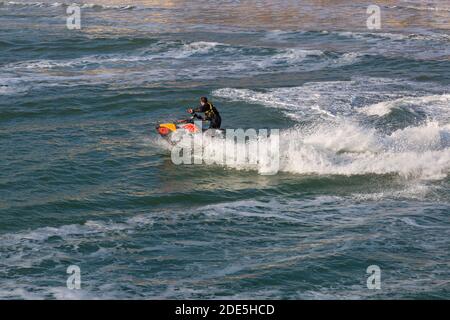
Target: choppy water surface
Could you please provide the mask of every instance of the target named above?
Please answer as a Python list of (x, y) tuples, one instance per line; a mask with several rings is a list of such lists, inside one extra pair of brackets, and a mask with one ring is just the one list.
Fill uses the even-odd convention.
[[(368, 2), (334, 1), (83, 1), (81, 30), (66, 29), (66, 2), (0, 1), (0, 298), (272, 298), (299, 299), (450, 298), (450, 224), (450, 112), (450, 63), (449, 4), (445, 1), (378, 1), (382, 15), (382, 30), (366, 29)], [(221, 112), (225, 128), (280, 128), (280, 173), (268, 177), (258, 168), (198, 165), (178, 167), (171, 162), (169, 147), (154, 133), (155, 122), (183, 117), (186, 107), (194, 105), (202, 94), (210, 97)], [(382, 269), (382, 290), (368, 290), (366, 268), (374, 263)], [(67, 266), (79, 265), (82, 275), (82, 290), (66, 289)]]

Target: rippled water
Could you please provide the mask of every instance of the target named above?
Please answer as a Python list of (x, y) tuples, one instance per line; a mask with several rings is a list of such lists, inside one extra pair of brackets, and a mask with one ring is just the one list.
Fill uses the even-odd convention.
[[(367, 30), (367, 7), (371, 2), (326, 1), (119, 1), (81, 2), (82, 30), (66, 29), (67, 2), (2, 1), (0, 7), (0, 298), (274, 298), (297, 299), (449, 298), (450, 198), (450, 91), (450, 7), (447, 1), (378, 1), (382, 16), (382, 30)], [(153, 132), (156, 122), (185, 117), (184, 110), (206, 94), (220, 110), (225, 128), (280, 128), (280, 173), (268, 177), (260, 167), (196, 165), (175, 166), (170, 159), (170, 147)], [(366, 289), (366, 267), (375, 264), (382, 269), (382, 290)], [(82, 290), (66, 289), (66, 268), (72, 264), (81, 267)]]

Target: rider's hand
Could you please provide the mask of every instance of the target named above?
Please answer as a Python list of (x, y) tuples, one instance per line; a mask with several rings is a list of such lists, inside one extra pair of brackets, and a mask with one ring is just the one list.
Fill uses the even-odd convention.
[(190, 109), (187, 109), (187, 112), (191, 114), (193, 113), (193, 109), (192, 108), (188, 108)]

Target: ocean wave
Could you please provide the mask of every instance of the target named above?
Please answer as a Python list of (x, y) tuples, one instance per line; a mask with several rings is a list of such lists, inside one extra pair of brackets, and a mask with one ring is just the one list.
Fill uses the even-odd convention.
[(450, 35), (438, 32), (416, 33), (383, 32), (382, 31), (374, 32), (348, 31), (343, 30), (341, 31), (331, 30), (313, 31), (295, 30), (288, 31), (277, 30), (265, 32), (264, 40), (279, 42), (285, 42), (291, 40), (296, 40), (301, 39), (304, 37), (312, 36), (319, 37), (332, 37), (351, 38), (356, 40), (391, 41), (393, 43), (398, 42), (402, 42), (410, 40), (415, 41), (440, 41), (445, 42), (450, 41)]
[[(17, 78), (23, 83), (32, 82), (39, 82), (39, 86), (45, 86), (48, 79), (52, 86), (65, 84), (66, 80), (72, 83), (90, 83), (102, 79), (110, 83), (126, 78), (133, 78), (133, 83), (163, 81), (184, 80), (196, 78), (213, 79), (220, 77), (240, 77), (244, 71), (249, 76), (255, 76), (260, 74), (318, 70), (329, 68), (337, 68), (358, 62), (363, 55), (358, 53), (326, 53), (319, 50), (308, 50), (300, 48), (275, 49), (271, 48), (252, 48), (237, 46), (214, 42), (189, 42), (171, 41), (138, 49), (134, 52), (126, 55), (121, 53), (88, 55), (71, 59), (46, 59), (30, 60), (11, 63), (4, 66), (2, 70), (12, 74), (17, 74)], [(135, 72), (124, 73), (123, 69), (133, 70), (138, 67)], [(92, 70), (100, 71), (93, 75)]]
[[(343, 175), (348, 176), (374, 174), (379, 175), (394, 174), (406, 179), (440, 180), (446, 177), (450, 171), (450, 126), (443, 126), (433, 122), (416, 127), (410, 127), (394, 131), (390, 136), (366, 127), (346, 121), (332, 125), (319, 125), (315, 128), (304, 131), (299, 128), (288, 129), (281, 132), (278, 154), (258, 156), (247, 154), (247, 158), (256, 157), (252, 162), (248, 161), (241, 162), (229, 161), (230, 154), (218, 161), (217, 155), (223, 155), (225, 150), (233, 150), (235, 141), (229, 140), (218, 141), (216, 137), (210, 141), (203, 141), (203, 160), (207, 163), (215, 163), (239, 170), (256, 170), (262, 174), (268, 174), (272, 156), (277, 156), (279, 160), (278, 171), (298, 174), (329, 175)], [(258, 144), (261, 140), (251, 141), (245, 146), (237, 146), (251, 150), (258, 150)]]
[[(184, 44), (175, 48), (171, 48), (164, 52), (160, 51), (152, 51), (152, 48), (157, 47), (157, 45), (139, 50), (134, 54), (103, 54), (91, 55), (73, 59), (64, 59), (58, 60), (46, 59), (22, 61), (9, 64), (3, 67), (8, 70), (27, 69), (33, 70), (60, 68), (75, 68), (84, 67), (90, 64), (100, 65), (123, 63), (132, 63), (145, 62), (157, 59), (184, 59), (197, 54), (206, 54), (212, 52), (218, 47), (229, 47), (225, 44), (208, 42), (195, 42)], [(167, 43), (166, 45), (174, 45), (171, 43)]]
[(444, 116), (448, 116), (450, 101), (450, 94), (443, 94), (441, 95), (419, 96), (413, 96), (403, 97), (398, 99), (380, 102), (360, 109), (358, 111), (368, 115), (384, 116), (390, 113), (395, 109), (399, 109), (406, 106), (411, 111), (421, 110), (433, 117), (437, 117), (441, 118)]
[[(434, 247), (427, 251), (430, 257), (408, 257), (410, 262), (414, 259), (417, 264), (405, 263), (405, 256), (399, 257), (406, 267), (427, 268), (428, 277), (424, 278), (422, 288), (429, 290), (437, 283), (445, 283), (445, 277), (441, 276), (442, 270), (433, 258), (447, 245), (443, 223), (444, 215), (413, 213), (417, 203), (399, 202), (403, 210), (385, 210), (394, 206), (376, 201), (355, 202), (353, 197), (333, 195), (321, 195), (298, 198), (281, 196), (273, 198), (266, 197), (231, 201), (190, 208), (170, 209), (170, 217), (160, 212), (138, 215), (131, 221), (89, 221), (84, 224), (64, 225), (52, 228), (46, 227), (0, 235), (2, 259), (0, 263), (0, 271), (7, 274), (0, 288), (0, 298), (51, 299), (189, 298), (246, 297), (279, 297), (281, 293), (268, 286), (236, 293), (223, 292), (223, 284), (238, 281), (243, 284), (249, 278), (269, 279), (276, 272), (298, 272), (299, 266), (303, 266), (301, 271), (306, 273), (313, 269), (317, 261), (335, 261), (336, 256), (360, 257), (362, 251), (369, 257), (380, 248), (376, 245), (398, 237), (407, 228), (412, 228), (412, 232), (426, 232), (428, 244), (431, 240)], [(320, 289), (322, 284), (320, 280), (308, 279), (299, 290), (297, 280), (294, 280), (295, 290), (286, 294), (291, 297), (316, 298), (338, 297), (337, 291), (324, 290), (322, 295), (311, 295), (309, 290)], [(65, 285), (67, 277), (66, 268), (72, 263), (80, 266), (82, 274), (82, 290), (68, 290)], [(334, 282), (341, 295), (356, 297), (368, 291), (359, 285), (349, 287), (348, 283)], [(192, 252), (210, 252), (212, 259), (192, 259)], [(395, 285), (386, 288), (390, 293), (402, 295), (405, 291)], [(405, 240), (394, 244), (401, 252)], [(426, 245), (423, 241), (416, 245), (421, 248)], [(272, 244), (268, 246), (261, 246), (261, 242)], [(373, 230), (361, 234), (359, 230)], [(351, 272), (344, 275), (353, 279)], [(417, 286), (413, 286), (409, 291), (414, 292)], [(257, 224), (260, 228), (251, 228)]]
[[(340, 116), (352, 117), (358, 114), (372, 115), (377, 113), (381, 115), (387, 113), (390, 107), (403, 101), (407, 103), (412, 91), (419, 96), (410, 98), (411, 102), (419, 105), (431, 118), (437, 113), (427, 108), (430, 104), (438, 103), (436, 110), (441, 110), (443, 115), (448, 101), (448, 95), (440, 93), (446, 91), (447, 87), (426, 83), (410, 81), (403, 79), (376, 78), (366, 77), (355, 77), (349, 81), (332, 81), (310, 82), (298, 87), (276, 88), (257, 91), (246, 89), (224, 88), (213, 91), (213, 95), (231, 100), (257, 103), (267, 107), (281, 109), (290, 117), (297, 120), (309, 115), (314, 114), (331, 117)], [(392, 101), (392, 105), (388, 105)]]
[(300, 48), (289, 48), (291, 49), (287, 49), (282, 52), (275, 55), (270, 59), (273, 61), (283, 61), (289, 63), (294, 63), (303, 61), (306, 58), (311, 56), (315, 56), (320, 57), (324, 55), (324, 52), (320, 50), (307, 50)]
[[(267, 107), (280, 109), (293, 119), (302, 123), (307, 120), (311, 123), (286, 130), (281, 132), (280, 157), (283, 161), (280, 165), (280, 171), (305, 174), (328, 174), (349, 175), (372, 174), (396, 174), (408, 178), (439, 179), (447, 175), (450, 167), (450, 128), (444, 118), (448, 113), (448, 94), (432, 95), (410, 99), (427, 116), (428, 122), (412, 123), (404, 127), (385, 132), (369, 125), (360, 114), (382, 113), (398, 104), (410, 100), (404, 97), (412, 92), (431, 92), (435, 89), (444, 90), (444, 88), (431, 88), (429, 84), (378, 78), (357, 78), (351, 81), (317, 82), (305, 84), (301, 87), (279, 88), (260, 91), (226, 88), (213, 91), (213, 95), (231, 100), (262, 104)], [(394, 103), (379, 102), (371, 103), (371, 101), (391, 101), (394, 97)]]
[(5, 2), (0, 2), (1, 5), (8, 6), (28, 7), (46, 7), (55, 6), (53, 7), (59, 6), (62, 4), (60, 3), (55, 3), (53, 4), (41, 2), (26, 2), (4, 1)]
[[(417, 60), (440, 60), (444, 61), (448, 60), (448, 43), (450, 40), (450, 35), (443, 32), (433, 31), (428, 31), (421, 33), (406, 33), (384, 32), (338, 31), (303, 31), (287, 31), (269, 32), (261, 39), (264, 41), (281, 43), (285, 46), (303, 42), (308, 43), (311, 41), (330, 42), (337, 52), (341, 46), (346, 50), (348, 50), (347, 42), (354, 42), (353, 46), (356, 55), (372, 55), (390, 58), (393, 57), (404, 59), (405, 58)], [(431, 45), (434, 50), (429, 50)]]
[[(416, 200), (423, 201), (428, 199), (429, 200), (433, 198), (432, 194), (437, 188), (432, 186), (428, 183), (424, 183), (423, 181), (410, 181), (410, 183), (406, 185), (402, 188), (384, 188), (382, 191), (369, 193), (363, 193), (357, 192), (352, 194), (351, 197), (353, 199), (360, 202), (375, 201), (379, 201), (384, 199), (411, 200)], [(437, 203), (440, 199), (436, 199)]]
[[(119, 243), (132, 234), (144, 228), (151, 228), (154, 220), (150, 215), (138, 215), (121, 221), (111, 221), (89, 220), (82, 224), (73, 224), (54, 227), (44, 227), (12, 233), (1, 234), (2, 247), (0, 251), (2, 258), (0, 262), (0, 272), (25, 268), (32, 271), (32, 276), (21, 276), (19, 281), (13, 276), (6, 277), (0, 287), (0, 299), (16, 298), (25, 299), (99, 299), (103, 298), (107, 299), (124, 297), (119, 288), (113, 292), (102, 282), (97, 283), (95, 279), (86, 282), (82, 290), (70, 290), (65, 287), (64, 277), (61, 283), (60, 275), (66, 276), (66, 268), (72, 264), (77, 264), (83, 261), (82, 265), (88, 267), (85, 263), (91, 259), (98, 261), (112, 257), (121, 251)], [(62, 284), (51, 286), (40, 283), (36, 277), (42, 269), (41, 265), (50, 261), (52, 265), (44, 270), (53, 270), (55, 283)], [(91, 252), (80, 250), (82, 246), (90, 246)], [(127, 255), (133, 252), (133, 249), (125, 250)], [(52, 280), (52, 275), (46, 278)]]
[(244, 89), (224, 88), (213, 91), (214, 96), (225, 98), (236, 101), (245, 101), (248, 103), (257, 103), (272, 108), (282, 109), (290, 117), (294, 119), (300, 119), (305, 113), (323, 115), (334, 117), (335, 115), (333, 110), (324, 107), (325, 103), (318, 103), (323, 97), (317, 92), (311, 92), (305, 87), (297, 87), (295, 88), (279, 88), (263, 92), (260, 92), (248, 89)]
[[(126, 10), (137, 9), (138, 7), (134, 5), (104, 5), (88, 3), (89, 4), (82, 4), (81, 7), (82, 8), (104, 9), (111, 9)], [(74, 5), (78, 5), (75, 3), (71, 4)]]
[[(89, 64), (122, 63), (143, 62), (157, 59), (176, 60), (182, 60), (195, 55), (204, 55), (210, 60), (214, 61), (215, 55), (227, 62), (232, 59), (244, 62), (242, 68), (249, 64), (253, 66), (252, 61), (260, 68), (268, 67), (278, 65), (281, 63), (289, 63), (294, 64), (302, 62), (307, 57), (315, 56), (318, 57), (323, 56), (323, 52), (318, 50), (307, 50), (294, 48), (282, 50), (278, 50), (270, 56), (262, 56), (257, 54), (257, 51), (252, 54), (246, 53), (244, 47), (234, 47), (223, 43), (199, 41), (199, 42), (185, 43), (169, 49), (165, 51), (152, 52), (151, 50), (140, 50), (144, 53), (137, 52), (133, 55), (114, 54), (96, 55), (87, 56), (73, 59), (53, 60), (47, 59), (23, 61), (9, 64), (5, 66), (5, 69), (47, 69), (63, 67), (80, 67)], [(333, 59), (330, 63), (337, 65), (348, 62), (352, 62), (357, 55), (351, 54), (344, 54), (341, 58)], [(250, 63), (245, 63), (246, 59), (251, 59)], [(228, 57), (231, 53), (234, 57)]]
[(450, 12), (450, 7), (441, 7), (426, 5), (419, 6), (409, 5), (396, 5), (391, 7), (391, 8), (406, 9), (407, 9), (419, 11), (434, 11), (439, 12), (441, 11), (446, 12)]
[(5, 69), (14, 70), (26, 69), (33, 70), (47, 69), (66, 68), (83, 68), (92, 65), (103, 65), (113, 63), (124, 63), (143, 62), (152, 60), (156, 58), (155, 56), (136, 56), (118, 55), (114, 54), (112, 55), (95, 55), (72, 59), (52, 60), (48, 59), (36, 60), (31, 60), (14, 63), (9, 64), (5, 66)]
[(371, 39), (369, 38), (375, 39), (399, 41), (410, 40), (416, 40), (425, 41), (429, 40), (440, 41), (450, 41), (450, 36), (446, 34), (441, 33), (425, 34), (407, 34), (399, 33), (377, 32), (359, 32), (343, 31), (338, 32), (332, 32), (337, 35), (343, 37), (359, 39)]
[(14, 95), (25, 92), (28, 88), (28, 86), (23, 84), (22, 83), (20, 79), (14, 78), (9, 75), (5, 75), (1, 80), (0, 78), (0, 94), (7, 96), (8, 95)]
[[(137, 215), (122, 222), (88, 220), (83, 224), (77, 224), (65, 225), (57, 227), (44, 227), (32, 230), (25, 230), (21, 232), (4, 234), (0, 235), (0, 239), (4, 249), (17, 247), (30, 248), (39, 247), (41, 243), (46, 243), (51, 239), (58, 239), (64, 241), (80, 244), (99, 240), (107, 236), (114, 237), (114, 234), (122, 232), (127, 233), (138, 230), (140, 228), (148, 228), (152, 226), (154, 221), (152, 217), (148, 215)], [(32, 251), (30, 252), (17, 255), (5, 255), (2, 260), (1, 265), (11, 267), (31, 267), (37, 265), (47, 258)], [(59, 247), (62, 242), (54, 241), (54, 246)]]
[(53, 8), (62, 7), (66, 7), (72, 5), (78, 6), (83, 9), (100, 9), (109, 10), (113, 9), (118, 10), (131, 10), (139, 7), (132, 5), (106, 5), (90, 3), (84, 3), (66, 2), (68, 3), (62, 2), (26, 2), (6, 1), (4, 2), (0, 2), (2, 4), (5, 6), (9, 6), (25, 8), (29, 7), (48, 8), (55, 7)]
[(200, 54), (204, 55), (212, 53), (215, 51), (223, 50), (226, 51), (238, 51), (240, 48), (234, 48), (223, 43), (211, 42), (200, 41), (196, 42), (187, 43), (183, 44), (181, 48), (173, 49), (175, 50), (170, 50), (163, 55), (163, 57), (177, 59), (184, 59), (196, 55)]

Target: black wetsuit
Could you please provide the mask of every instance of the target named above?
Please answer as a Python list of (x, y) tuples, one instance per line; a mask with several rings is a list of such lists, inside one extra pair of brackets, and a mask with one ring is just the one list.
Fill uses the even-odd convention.
[(220, 115), (218, 111), (213, 105), (212, 103), (208, 102), (203, 105), (204, 106), (201, 105), (197, 108), (192, 111), (197, 112), (204, 112), (205, 114), (205, 120), (209, 121), (211, 123), (210, 124), (209, 128), (218, 129), (220, 129), (221, 123), (221, 119)]

